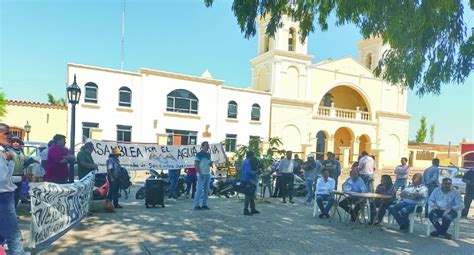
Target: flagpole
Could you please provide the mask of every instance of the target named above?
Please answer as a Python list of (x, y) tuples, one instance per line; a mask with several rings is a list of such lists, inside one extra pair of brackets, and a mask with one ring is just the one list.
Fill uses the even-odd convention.
[(124, 68), (124, 45), (125, 27), (125, 0), (123, 0), (122, 20), (122, 26), (121, 43), (121, 70), (125, 69)]

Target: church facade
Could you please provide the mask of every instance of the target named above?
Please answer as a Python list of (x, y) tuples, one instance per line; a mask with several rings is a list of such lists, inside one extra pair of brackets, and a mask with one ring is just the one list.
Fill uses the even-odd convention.
[(251, 137), (257, 136), (265, 140), (269, 137), (279, 137), (283, 139), (285, 149), (303, 154), (313, 152), (322, 157), (329, 151), (335, 152), (343, 165), (348, 167), (364, 150), (376, 156), (379, 167), (398, 165), (400, 157), (407, 157), (409, 115), (406, 110), (407, 92), (374, 76), (372, 71), (386, 47), (379, 38), (365, 40), (357, 44), (361, 57), (357, 60), (350, 57), (313, 63), (313, 56), (307, 54), (307, 43), (299, 41), (298, 24), (284, 17), (284, 26), (278, 29), (275, 37), (270, 38), (263, 33), (267, 20), (260, 20), (258, 55), (250, 61), (252, 68), (252, 85), (247, 89), (225, 86), (224, 81), (214, 79), (207, 70), (200, 77), (142, 68), (136, 72), (132, 72), (68, 63), (68, 84), (72, 83), (76, 74), (78, 84), (83, 92), (82, 101), (78, 106), (76, 124), (77, 142), (86, 137), (99, 139), (167, 144), (194, 144), (202, 141), (219, 142), (227, 141), (226, 150), (232, 153), (239, 144), (246, 144)]

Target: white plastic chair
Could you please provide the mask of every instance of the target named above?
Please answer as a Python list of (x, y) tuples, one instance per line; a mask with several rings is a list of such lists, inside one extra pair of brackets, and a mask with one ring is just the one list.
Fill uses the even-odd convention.
[[(316, 215), (321, 213), (321, 212), (318, 205), (317, 204), (317, 200), (316, 202), (317, 195), (315, 191), (315, 199), (313, 201), (313, 217), (316, 217)], [(332, 215), (332, 213), (334, 209), (334, 205), (333, 205), (330, 210), (329, 215)], [(328, 202), (327, 201), (323, 201), (323, 205), (326, 206)]]
[[(424, 207), (424, 205), (416, 205), (414, 211), (408, 215), (409, 223), (409, 233), (413, 233), (414, 229), (415, 219), (417, 215), (420, 219), (421, 224), (423, 224), (423, 211), (418, 209)], [(394, 225), (395, 219), (394, 221), (393, 215), (391, 215), (388, 211), (388, 220), (389, 225)]]
[[(454, 240), (458, 240), (459, 238), (459, 232), (460, 232), (459, 228), (460, 224), (461, 212), (463, 210), (457, 210), (457, 217), (452, 221), (450, 229), (452, 229), (453, 233), (453, 238)], [(428, 219), (426, 223), (427, 228), (426, 235), (429, 236), (430, 236), (431, 228), (432, 224), (430, 220)], [(430, 211), (432, 210), (429, 207)]]

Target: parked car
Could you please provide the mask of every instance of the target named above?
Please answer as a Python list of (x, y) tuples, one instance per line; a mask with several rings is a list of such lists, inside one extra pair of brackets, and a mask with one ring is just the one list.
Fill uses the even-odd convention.
[(456, 188), (457, 189), (463, 194), (465, 193), (466, 185), (462, 180), (462, 179), (464, 175), (468, 170), (464, 168), (450, 167), (439, 167), (439, 182), (440, 184), (445, 177), (451, 178), (452, 182), (452, 187)]
[(40, 148), (45, 148), (47, 147), (47, 143), (39, 142), (32, 142), (28, 141), (24, 143), (23, 147), (23, 151), (28, 158), (28, 156), (31, 157), (40, 156)]

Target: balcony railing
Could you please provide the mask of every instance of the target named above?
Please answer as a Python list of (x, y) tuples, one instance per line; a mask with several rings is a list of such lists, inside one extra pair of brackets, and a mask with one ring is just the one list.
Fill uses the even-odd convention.
[(320, 106), (317, 110), (317, 116), (331, 117), (343, 119), (353, 120), (370, 121), (371, 121), (371, 116), (369, 112), (363, 111), (360, 110), (359, 107), (356, 107), (356, 110), (345, 109), (332, 107), (326, 107)]

